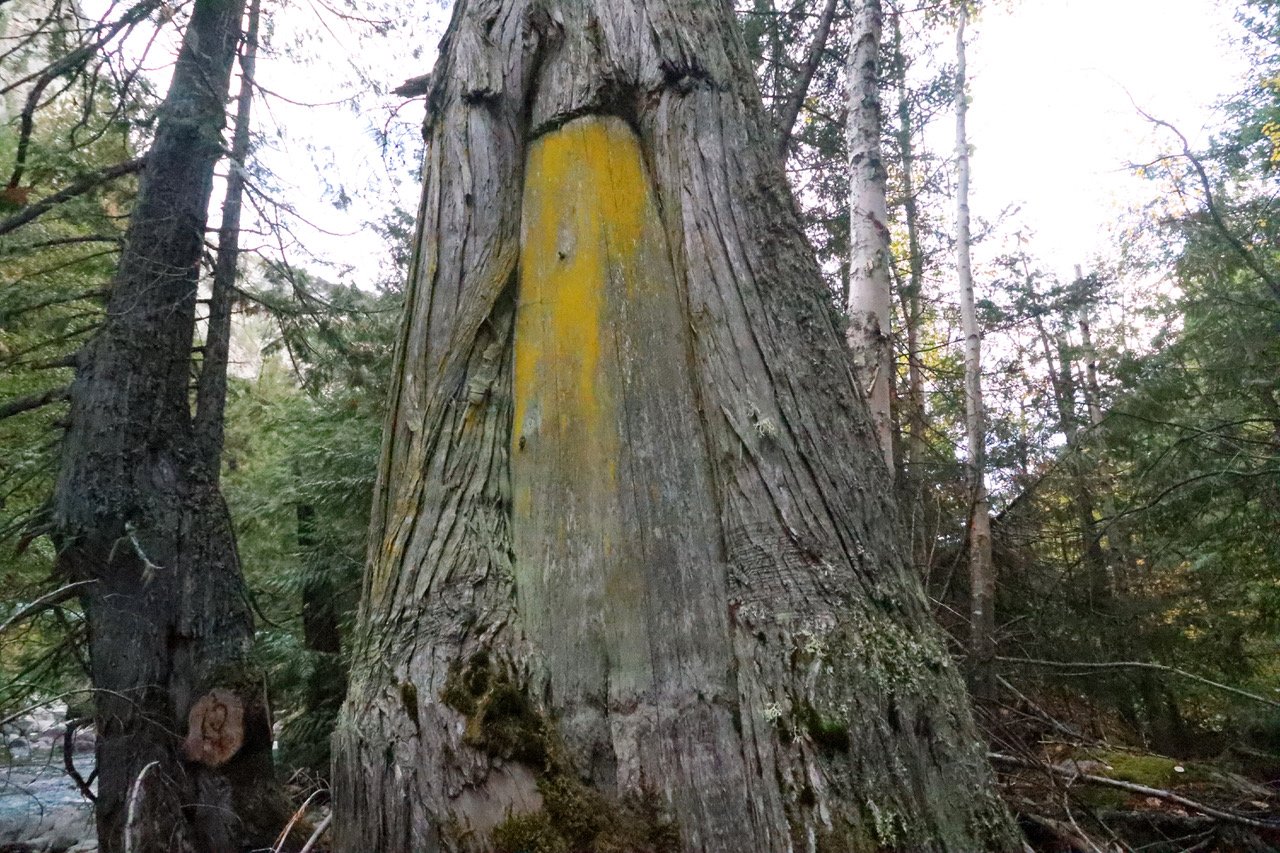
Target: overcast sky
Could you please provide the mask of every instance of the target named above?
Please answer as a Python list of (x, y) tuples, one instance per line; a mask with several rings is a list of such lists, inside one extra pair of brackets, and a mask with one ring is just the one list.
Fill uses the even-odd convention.
[[(1215, 121), (1212, 104), (1239, 88), (1247, 69), (1228, 39), (1235, 30), (1227, 0), (1022, 0), (988, 6), (971, 32), (969, 52), (972, 105), (970, 116), (975, 214), (992, 220), (1011, 204), (1020, 206), (1015, 223), (1035, 233), (1029, 249), (1061, 277), (1106, 249), (1107, 231), (1126, 206), (1137, 206), (1157, 189), (1127, 168), (1169, 149), (1170, 143), (1137, 114), (1129, 97), (1148, 112), (1176, 124), (1196, 142)], [(379, 245), (371, 235), (355, 233), (359, 223), (390, 203), (389, 195), (411, 209), (417, 204), (413, 178), (401, 167), (398, 195), (387, 173), (397, 162), (384, 160), (372, 137), (387, 124), (388, 111), (366, 97), (359, 113), (349, 107), (305, 110), (277, 102), (262, 119), (288, 135), (266, 159), (294, 189), (287, 194), (315, 221), (346, 236), (311, 235), (327, 256), (364, 268)], [(351, 61), (366, 62), (372, 49), (336, 26), (326, 33), (340, 42), (300, 71), (284, 60), (263, 62), (259, 78), (300, 100), (324, 100), (342, 91), (341, 80), (350, 80)], [(438, 22), (410, 36), (404, 32), (387, 36), (377, 49), (389, 85), (430, 69), (447, 7), (431, 4)], [(344, 187), (354, 201), (348, 213), (335, 212), (321, 183)], [(946, 118), (935, 129), (930, 145), (950, 150), (954, 125)], [(422, 119), (422, 103), (407, 104), (402, 116), (414, 128)], [(283, 45), (290, 38), (287, 21), (277, 25), (277, 42)], [(422, 55), (410, 56), (415, 43)]]
[(1107, 231), (1126, 206), (1138, 205), (1158, 190), (1153, 184), (1134, 175), (1127, 165), (1151, 160), (1173, 148), (1168, 132), (1157, 132), (1134, 110), (1134, 102), (1148, 113), (1177, 125), (1194, 143), (1207, 141), (1206, 131), (1219, 121), (1212, 105), (1240, 87), (1248, 67), (1228, 38), (1235, 30), (1229, 3), (1212, 0), (1022, 0), (1005, 9), (990, 9), (983, 14), (971, 40), (972, 107), (970, 112), (975, 212), (992, 219), (1008, 204), (1020, 204), (1018, 219), (1036, 232), (1031, 248), (1058, 276), (1070, 276), (1072, 266), (1107, 250)]

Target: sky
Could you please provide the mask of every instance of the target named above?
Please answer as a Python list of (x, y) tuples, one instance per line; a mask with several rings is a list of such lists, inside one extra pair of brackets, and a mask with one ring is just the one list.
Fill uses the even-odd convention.
[[(969, 33), (969, 57), (971, 88), (970, 139), (973, 146), (973, 207), (975, 215), (993, 221), (1012, 205), (1018, 207), (1010, 226), (1033, 233), (1030, 250), (1061, 278), (1107, 249), (1108, 231), (1126, 208), (1137, 206), (1158, 190), (1129, 167), (1169, 150), (1172, 142), (1139, 115), (1133, 104), (1180, 127), (1196, 143), (1216, 121), (1212, 105), (1240, 87), (1248, 68), (1227, 37), (1235, 30), (1227, 0), (1007, 0), (990, 3)], [(320, 256), (355, 268), (354, 280), (365, 279), (382, 244), (363, 224), (396, 204), (412, 211), (416, 206), (416, 155), (423, 104), (369, 94), (366, 83), (353, 82), (354, 57), (386, 89), (430, 69), (449, 4), (427, 1), (416, 24), (376, 40), (357, 40), (354, 29), (335, 21), (318, 29), (315, 15), (284, 16), (272, 37), (278, 48), (304, 41), (307, 25), (332, 40), (311, 62), (285, 54), (260, 60), (259, 80), (294, 100), (306, 103), (335, 101), (358, 92), (358, 103), (306, 108), (278, 100), (255, 107), (265, 140), (275, 149), (261, 154), (281, 180), (281, 191), (318, 229), (299, 223), (299, 236)], [(390, 127), (406, 142), (407, 156), (384, 156), (377, 133)], [(933, 129), (929, 144), (950, 151), (954, 125), (946, 118)], [(343, 210), (335, 206), (340, 187), (350, 201)]]
[(1068, 278), (1075, 263), (1088, 267), (1093, 256), (1108, 249), (1109, 229), (1127, 207), (1137, 206), (1157, 192), (1156, 185), (1135, 175), (1130, 166), (1174, 149), (1170, 133), (1155, 130), (1133, 106), (1177, 126), (1195, 144), (1204, 142), (1216, 122), (1214, 104), (1241, 87), (1248, 66), (1227, 37), (1236, 30), (1228, 3), (1211, 0), (1027, 0), (984, 12), (969, 42), (972, 104), (968, 123), (973, 150), (974, 213), (992, 220), (1009, 204), (1019, 205), (1017, 220), (1033, 230), (1032, 251), (1058, 276)]

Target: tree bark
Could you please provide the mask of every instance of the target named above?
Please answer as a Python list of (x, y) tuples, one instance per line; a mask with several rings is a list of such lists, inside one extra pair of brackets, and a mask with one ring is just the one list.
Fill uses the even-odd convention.
[(97, 819), (100, 849), (107, 853), (123, 850), (127, 833), (133, 850), (215, 852), (270, 845), (284, 806), (273, 778), (270, 725), (262, 679), (248, 662), (253, 627), (227, 510), (195, 439), (189, 396), (197, 280), (215, 163), (219, 160), (231, 67), (241, 29), (242, 0), (197, 0), (156, 127), (103, 325), (79, 361), (55, 502), (59, 568), (70, 580), (95, 579), (82, 595), (88, 620), (99, 772)]
[(891, 490), (828, 294), (799, 224), (729, 5), (698, 1), (463, 2), (456, 8), (429, 96), (424, 196), (371, 528), (371, 552), (357, 632), (352, 685), (334, 743), (337, 850), (463, 851), (539, 849), (741, 851), (906, 849), (964, 851), (1015, 849), (1011, 824), (993, 793), (959, 680), (898, 546)]
[(887, 175), (881, 156), (880, 54), (883, 19), (880, 0), (856, 0), (848, 69), (849, 93), (847, 134), (850, 182), (850, 276), (848, 310), (850, 321), (848, 339), (854, 354), (855, 374), (866, 394), (880, 449), (891, 477), (894, 471), (893, 432), (891, 413), (891, 389), (895, 379), (890, 333), (890, 238), (887, 222)]
[(970, 161), (966, 127), (967, 97), (965, 50), (965, 31), (968, 18), (967, 3), (961, 3), (956, 38), (956, 125), (957, 203), (956, 241), (962, 327), (965, 338), (964, 363), (966, 415), (966, 462), (971, 498), (968, 532), (968, 555), (970, 579), (970, 649), (973, 693), (980, 699), (989, 699), (994, 696), (995, 626), (995, 574), (992, 551), (990, 511), (985, 479), (985, 416), (981, 377), (981, 330), (977, 320), (972, 271), (969, 199)]

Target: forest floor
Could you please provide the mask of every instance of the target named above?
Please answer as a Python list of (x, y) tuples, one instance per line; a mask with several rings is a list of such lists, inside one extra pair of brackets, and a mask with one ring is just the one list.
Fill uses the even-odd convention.
[(1084, 725), (1072, 725), (1072, 717), (1053, 715), (1023, 695), (1019, 704), (982, 717), (994, 748), (990, 756), (1006, 801), (1015, 813), (1032, 849), (1040, 853), (1238, 853), (1273, 853), (1280, 850), (1280, 756), (1233, 743), (1214, 755), (1195, 759), (1167, 756), (1142, 746), (1113, 722), (1101, 726), (1092, 718)]

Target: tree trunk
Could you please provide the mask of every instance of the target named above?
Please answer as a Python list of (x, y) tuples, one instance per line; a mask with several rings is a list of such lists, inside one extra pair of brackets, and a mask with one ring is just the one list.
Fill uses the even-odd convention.
[(79, 363), (55, 504), (60, 569), (72, 579), (95, 579), (83, 597), (89, 626), (99, 777), (97, 818), (101, 851), (233, 851), (270, 844), (284, 805), (273, 779), (270, 725), (261, 677), (247, 664), (253, 629), (228, 513), (195, 434), (189, 399), (196, 288), (214, 166), (221, 155), (226, 96), (244, 8), (241, 0), (197, 0), (157, 124), (103, 325)]
[(235, 301), (235, 285), (238, 275), (240, 223), (250, 142), (251, 116), (260, 13), (260, 0), (249, 0), (243, 53), (241, 57), (241, 77), (222, 213), (212, 279), (209, 315), (197, 390), (194, 426), (195, 440), (203, 449), (205, 467), (216, 484), (219, 480), (221, 459), (224, 442), (225, 409), (232, 312)]
[(965, 337), (964, 360), (966, 419), (966, 460), (971, 497), (971, 505), (968, 529), (968, 555), (970, 575), (970, 648), (973, 691), (978, 698), (989, 699), (994, 695), (995, 629), (995, 574), (992, 551), (990, 511), (985, 480), (985, 416), (981, 379), (981, 331), (977, 320), (970, 253), (971, 247), (969, 202), (970, 162), (966, 127), (967, 97), (965, 50), (965, 31), (968, 18), (967, 3), (961, 3), (956, 39), (956, 95), (957, 220), (956, 227), (957, 265), (963, 333)]
[(907, 481), (918, 480), (927, 448), (924, 385), (924, 369), (918, 332), (924, 316), (921, 305), (924, 281), (924, 252), (920, 239), (921, 227), (915, 183), (915, 135), (906, 75), (907, 61), (902, 49), (901, 10), (895, 10), (892, 17), (894, 62), (893, 67), (896, 78), (898, 119), (897, 134), (902, 173), (903, 218), (906, 229), (908, 257), (908, 280), (906, 286), (900, 289), (907, 355), (907, 389), (905, 422), (907, 437), (904, 443), (903, 470)]
[(895, 380), (890, 333), (890, 258), (886, 192), (887, 175), (881, 156), (880, 50), (883, 21), (880, 0), (856, 0), (848, 69), (849, 101), (847, 133), (850, 181), (850, 276), (848, 310), (850, 321), (848, 338), (854, 354), (855, 375), (866, 393), (879, 446), (891, 476), (894, 471), (893, 434), (891, 415), (891, 388)]
[(429, 99), (425, 185), (378, 489), (350, 691), (334, 745), (337, 848), (344, 851), (623, 850), (1013, 850), (1013, 829), (993, 793), (957, 675), (899, 549), (890, 486), (821, 275), (800, 228), (729, 6), (694, 0), (501, 3), (465, 0), (455, 9)]

